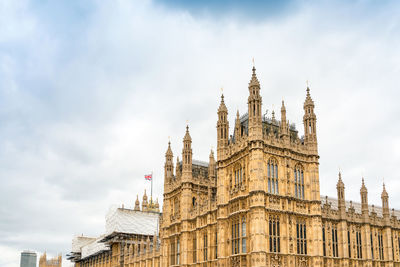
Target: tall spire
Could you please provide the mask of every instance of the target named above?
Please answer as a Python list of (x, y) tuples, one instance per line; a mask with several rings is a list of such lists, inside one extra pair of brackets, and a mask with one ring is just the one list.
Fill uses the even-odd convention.
[(368, 207), (368, 191), (366, 187), (364, 182), (364, 178), (362, 178), (362, 185), (360, 190), (361, 198), (362, 209), (362, 213), (368, 215), (369, 212)]
[(220, 105), (218, 109), (217, 133), (217, 155), (218, 159), (221, 159), (228, 144), (229, 128), (229, 123), (227, 118), (228, 114), (228, 111), (226, 106), (224, 102), (224, 96), (222, 93), (221, 97), (221, 101)]
[(309, 145), (317, 154), (317, 145), (316, 124), (316, 116), (314, 112), (314, 103), (311, 97), (310, 93), (310, 89), (307, 84), (307, 88), (306, 93), (307, 91), (306, 97), (303, 108), (304, 108), (303, 125), (304, 123), (304, 137), (305, 137), (304, 141), (306, 145)]
[(284, 104), (284, 100), (282, 100), (281, 115), (281, 123), (280, 125), (281, 137), (288, 140), (288, 128), (286, 116), (286, 109)]
[(164, 168), (164, 184), (165, 190), (167, 185), (169, 183), (170, 183), (173, 177), (173, 155), (170, 142), (169, 140), (167, 150), (165, 154), (165, 159), (166, 157)]
[(211, 149), (209, 157), (209, 163), (208, 174), (210, 179), (213, 178), (215, 178), (216, 172), (216, 165), (214, 157), (214, 153), (212, 149)]
[(181, 171), (179, 161), (180, 163), (179, 158), (179, 156), (177, 156), (176, 164), (176, 168), (175, 173), (177, 179), (179, 179), (181, 176)]
[(261, 114), (262, 106), (262, 98), (260, 95), (260, 84), (256, 75), (256, 70), (254, 65), (252, 71), (252, 76), (248, 86), (249, 91), (248, 102), (248, 108), (249, 124), (248, 126), (249, 130), (248, 135), (249, 133), (249, 138), (253, 140), (262, 139), (262, 118)]
[(236, 118), (235, 123), (235, 132), (234, 130), (235, 141), (238, 141), (241, 137), (241, 125), (239, 113), (239, 110), (237, 110)]
[(338, 177), (339, 175), (338, 181), (336, 186), (337, 190), (338, 200), (338, 206), (340, 211), (345, 213), (346, 210), (344, 209), (346, 208), (345, 201), (345, 187), (343, 181), (342, 182), (341, 172), (339, 171)]
[(382, 203), (383, 216), (385, 217), (389, 217), (389, 210), (388, 199), (389, 197), (387, 192), (385, 188), (385, 183), (383, 183), (383, 190), (381, 195)]
[(187, 124), (186, 128), (186, 132), (183, 141), (182, 160), (182, 174), (186, 176), (185, 177), (186, 179), (191, 177), (192, 173), (192, 150), (191, 146), (192, 140), (189, 131), (189, 127)]

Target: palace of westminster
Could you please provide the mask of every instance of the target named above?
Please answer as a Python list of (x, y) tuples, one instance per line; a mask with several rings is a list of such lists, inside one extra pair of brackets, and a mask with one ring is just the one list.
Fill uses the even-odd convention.
[(162, 214), (157, 204), (144, 193), (141, 209), (137, 198), (134, 209), (117, 208), (106, 215), (106, 233), (96, 238), (78, 236), (73, 239), (71, 253), (67, 256), (78, 267), (163, 267), (169, 266), (228, 267), (286, 266), (313, 267), (331, 266), (400, 267), (400, 211), (389, 209), (388, 194), (383, 186), (381, 208), (368, 204), (368, 192), (363, 179), (360, 188), (361, 204), (345, 200), (345, 186), (339, 172), (337, 184), (337, 199), (320, 197), (319, 160), (314, 104), (308, 86), (303, 108), (304, 137), (299, 138), (297, 129), (287, 121), (285, 105), (282, 101), (280, 121), (276, 120), (273, 112), (271, 118), (262, 115), (262, 98), (260, 94), (260, 86), (254, 66), (249, 84), (248, 111), (242, 116), (237, 113), (233, 131), (230, 136), (228, 113), (223, 94), (218, 110), (217, 131), (217, 156), (211, 151), (208, 163), (192, 159), (191, 137), (187, 126), (183, 142), (182, 159), (173, 160), (173, 153), (169, 142), (165, 157), (165, 175)]

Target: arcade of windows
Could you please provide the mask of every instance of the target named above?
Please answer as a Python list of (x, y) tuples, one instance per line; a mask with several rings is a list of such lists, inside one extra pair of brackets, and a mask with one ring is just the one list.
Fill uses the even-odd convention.
[(279, 194), (278, 179), (278, 168), (277, 161), (274, 159), (270, 159), (268, 162), (267, 167), (268, 187), (268, 193), (275, 194)]
[[(377, 243), (377, 256), (379, 260), (384, 260), (384, 254), (383, 235), (382, 230), (378, 230), (375, 232), (376, 240), (373, 238), (374, 235), (371, 229), (370, 237), (371, 253), (372, 259), (375, 259), (375, 244)], [(355, 237), (355, 252), (354, 256), (358, 259), (363, 259), (362, 250), (362, 242), (361, 227), (355, 227), (355, 231), (353, 230)], [(339, 257), (338, 243), (337, 225), (332, 225), (332, 229), (331, 233), (332, 237), (332, 257)], [(351, 227), (347, 232), (347, 244), (348, 254), (349, 258), (352, 258), (352, 250)], [(323, 252), (323, 256), (327, 256), (326, 243), (326, 229), (324, 224), (322, 227), (322, 238)], [(400, 237), (398, 237), (398, 245), (400, 249)], [(392, 244), (393, 253), (394, 256), (394, 247)], [(393, 244), (393, 236), (392, 238), (392, 242)], [(374, 239), (376, 242), (374, 244)]]
[(241, 253), (245, 253), (247, 252), (246, 243), (247, 238), (245, 237), (247, 236), (246, 229), (246, 218), (244, 215), (243, 217), (233, 220), (232, 227), (232, 255), (238, 254)]

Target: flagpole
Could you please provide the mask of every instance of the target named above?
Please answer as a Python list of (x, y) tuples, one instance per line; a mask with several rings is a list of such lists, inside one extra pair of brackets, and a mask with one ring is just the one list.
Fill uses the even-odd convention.
[[(153, 185), (152, 187), (153, 183), (153, 172), (152, 170), (151, 181), (151, 198), (150, 198), (153, 203), (152, 195), (152, 193)], [(151, 204), (153, 204), (152, 202)]]

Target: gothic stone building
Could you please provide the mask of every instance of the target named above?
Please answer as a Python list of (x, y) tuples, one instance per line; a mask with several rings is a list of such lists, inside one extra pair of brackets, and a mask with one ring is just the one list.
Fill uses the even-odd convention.
[(368, 206), (367, 190), (363, 180), (361, 190), (361, 204), (346, 202), (344, 186), (340, 173), (337, 185), (337, 199), (320, 200), (319, 161), (314, 104), (308, 87), (303, 109), (304, 137), (300, 138), (294, 126), (288, 124), (284, 102), (281, 108), (281, 120), (277, 121), (273, 112), (271, 118), (262, 115), (262, 98), (260, 94), (260, 86), (254, 67), (249, 85), (248, 112), (242, 116), (237, 113), (232, 136), (229, 132), (228, 112), (223, 96), (218, 110), (217, 133), (217, 161), (211, 151), (208, 164), (192, 160), (191, 139), (188, 128), (183, 140), (182, 161), (177, 160), (174, 174), (173, 155), (169, 144), (166, 154), (163, 211), (161, 232), (162, 254), (162, 266), (276, 266), (400, 266), (399, 248), (400, 244), (400, 229), (399, 212), (389, 211), (388, 195), (384, 187), (382, 194), (382, 208)]
[(139, 244), (133, 242), (114, 248), (122, 256), (116, 267), (168, 266), (225, 267), (287, 266), (314, 267), (331, 266), (400, 267), (399, 247), (400, 243), (400, 211), (389, 210), (388, 195), (384, 187), (382, 194), (382, 208), (368, 205), (367, 189), (363, 180), (360, 192), (362, 203), (353, 203), (345, 200), (344, 184), (339, 173), (337, 188), (337, 199), (327, 198), (321, 201), (319, 181), (319, 161), (314, 104), (308, 87), (303, 109), (304, 137), (299, 138), (296, 128), (288, 123), (284, 103), (281, 108), (281, 121), (276, 120), (274, 112), (271, 118), (262, 115), (262, 99), (260, 93), (260, 86), (254, 67), (249, 85), (248, 112), (241, 116), (237, 113), (232, 136), (229, 129), (228, 112), (223, 96), (218, 110), (217, 133), (217, 161), (212, 151), (208, 163), (192, 160), (191, 138), (188, 126), (183, 141), (182, 160), (176, 159), (175, 167), (170, 142), (166, 153), (163, 208), (159, 234), (160, 246), (154, 258), (149, 254), (145, 255)]

